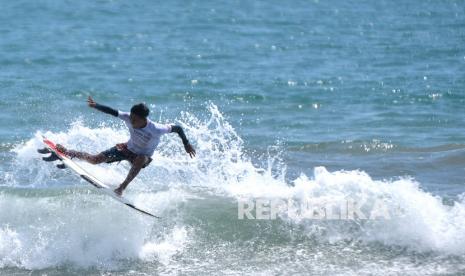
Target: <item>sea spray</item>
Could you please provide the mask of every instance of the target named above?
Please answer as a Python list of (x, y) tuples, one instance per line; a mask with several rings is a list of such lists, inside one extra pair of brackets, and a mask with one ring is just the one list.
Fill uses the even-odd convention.
[[(268, 235), (286, 240), (290, 234), (295, 239), (313, 241), (317, 247), (328, 243), (339, 246), (348, 242), (347, 250), (353, 250), (351, 243), (374, 244), (405, 248), (414, 252), (434, 252), (459, 255), (463, 254), (465, 230), (461, 223), (465, 218), (465, 203), (461, 200), (449, 205), (444, 204), (441, 198), (421, 190), (421, 184), (407, 177), (394, 180), (375, 180), (362, 171), (329, 171), (322, 167), (315, 168), (313, 176), (302, 175), (289, 182), (285, 181), (285, 161), (271, 154), (261, 162), (267, 166), (261, 167), (252, 162), (252, 156), (245, 152), (243, 141), (214, 104), (207, 104), (208, 118), (202, 119), (186, 112), (175, 122), (182, 124), (199, 155), (191, 161), (184, 151), (177, 135), (164, 135), (152, 165), (145, 169), (126, 191), (128, 197), (140, 206), (155, 211), (163, 217), (162, 221), (149, 221), (100, 194), (86, 183), (65, 170), (57, 170), (51, 164), (41, 161), (36, 149), (41, 146), (41, 134), (69, 147), (90, 152), (98, 152), (127, 139), (127, 130), (117, 121), (112, 125), (91, 128), (80, 122), (73, 123), (68, 130), (61, 132), (39, 131), (29, 140), (14, 147), (15, 165), (4, 180), (0, 197), (0, 241), (0, 265), (28, 268), (44, 268), (69, 264), (80, 267), (102, 267), (108, 269), (118, 269), (124, 260), (157, 261), (169, 267), (177, 255), (185, 254), (189, 244), (201, 243), (203, 236), (222, 236), (210, 231), (230, 224), (239, 227), (236, 232), (237, 242), (247, 242), (247, 236)], [(258, 198), (290, 200), (294, 202), (355, 199), (370, 203), (381, 198), (394, 213), (390, 220), (337, 220), (325, 221), (309, 219), (298, 213), (278, 213), (278, 226), (268, 227), (261, 224), (249, 228), (237, 219), (237, 201), (244, 198)], [(130, 164), (122, 162), (118, 164), (103, 164), (98, 166), (82, 163), (84, 167), (110, 185), (116, 185), (123, 180)], [(219, 222), (216, 217), (215, 211), (225, 213)], [(295, 227), (301, 227), (304, 231), (295, 231)], [(273, 229), (277, 233), (265, 233)], [(211, 223), (218, 224), (209, 228)]]

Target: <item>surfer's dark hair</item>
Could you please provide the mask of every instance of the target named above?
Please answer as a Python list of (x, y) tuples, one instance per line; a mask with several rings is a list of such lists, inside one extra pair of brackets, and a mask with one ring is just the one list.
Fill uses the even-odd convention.
[(132, 107), (130, 111), (133, 114), (138, 116), (139, 117), (143, 118), (147, 118), (150, 112), (147, 106), (143, 103), (140, 103), (133, 106)]

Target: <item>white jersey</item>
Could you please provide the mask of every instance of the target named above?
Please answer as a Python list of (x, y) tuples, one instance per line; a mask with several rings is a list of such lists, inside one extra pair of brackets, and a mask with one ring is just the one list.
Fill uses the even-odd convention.
[(130, 122), (130, 113), (118, 111), (118, 117), (123, 120), (129, 129), (130, 134), (130, 138), (127, 145), (128, 150), (136, 154), (141, 155), (152, 156), (154, 152), (160, 141), (160, 137), (164, 134), (171, 132), (171, 125), (165, 124), (161, 124), (153, 122), (147, 118), (147, 125), (143, 128), (133, 128)]

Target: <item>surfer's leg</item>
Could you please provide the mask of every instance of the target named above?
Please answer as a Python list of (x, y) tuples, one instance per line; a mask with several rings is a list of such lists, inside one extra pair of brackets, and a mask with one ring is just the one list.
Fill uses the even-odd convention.
[(107, 157), (101, 153), (94, 155), (84, 152), (77, 152), (75, 151), (76, 156), (75, 157), (79, 159), (87, 161), (89, 163), (94, 164), (98, 164), (102, 163), (107, 162)]
[(148, 157), (143, 155), (138, 155), (134, 157), (135, 158), (131, 161), (132, 165), (132, 166), (126, 178), (122, 184), (116, 189), (113, 191), (117, 194), (121, 196), (123, 191), (124, 191), (129, 184), (137, 175), (144, 166), (148, 161)]
[(102, 163), (107, 162), (108, 159), (104, 154), (100, 153), (95, 155), (84, 152), (69, 150), (67, 153), (69, 156), (75, 158), (87, 161), (89, 163), (94, 164), (98, 164)]
[(57, 143), (56, 147), (57, 149), (70, 157), (79, 159), (84, 160), (92, 164), (99, 164), (105, 162), (109, 161), (108, 160), (107, 156), (101, 153), (95, 155), (84, 152), (81, 152), (73, 150), (69, 150), (67, 149), (63, 146)]

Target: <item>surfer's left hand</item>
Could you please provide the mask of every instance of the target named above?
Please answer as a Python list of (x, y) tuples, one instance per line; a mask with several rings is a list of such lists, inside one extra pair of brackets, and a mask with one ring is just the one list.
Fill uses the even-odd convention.
[(87, 102), (88, 102), (89, 107), (95, 108), (96, 104), (96, 103), (91, 96), (88, 96)]
[(188, 144), (184, 145), (184, 147), (186, 151), (190, 156), (191, 158), (195, 157), (196, 153), (195, 149), (193, 147), (189, 142)]

